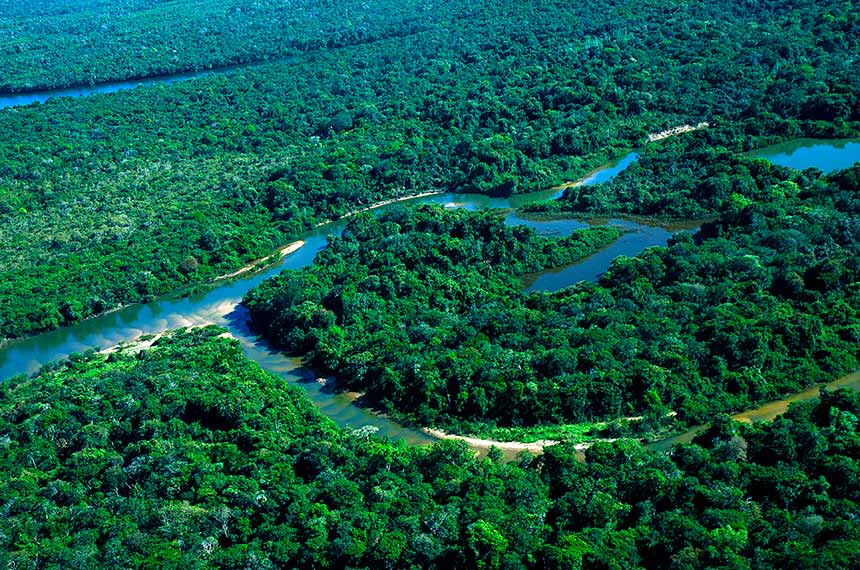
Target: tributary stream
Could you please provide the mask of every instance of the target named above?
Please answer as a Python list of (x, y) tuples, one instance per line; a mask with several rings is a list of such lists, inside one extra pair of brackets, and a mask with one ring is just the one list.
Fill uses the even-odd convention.
[[(340, 220), (319, 227), (299, 237), (306, 245), (263, 270), (220, 283), (207, 292), (182, 298), (167, 298), (126, 307), (59, 330), (9, 342), (0, 349), (0, 380), (19, 374), (32, 374), (45, 364), (90, 349), (107, 348), (147, 334), (157, 334), (173, 328), (213, 324), (224, 327), (241, 342), (247, 355), (265, 369), (291, 382), (300, 383), (321, 411), (341, 425), (350, 428), (375, 427), (381, 435), (415, 444), (428, 443), (434, 439), (419, 431), (408, 428), (354, 404), (350, 395), (331, 393), (295, 358), (289, 357), (272, 348), (248, 329), (246, 310), (239, 304), (245, 293), (266, 279), (285, 269), (296, 269), (309, 265), (331, 236), (339, 235), (348, 221)], [(531, 276), (527, 290), (555, 290), (583, 280), (595, 279), (620, 255), (635, 256), (648, 247), (665, 245), (675, 229), (689, 231), (695, 228), (661, 227), (610, 219), (603, 222), (620, 226), (627, 231), (619, 240), (577, 264)], [(844, 141), (800, 140), (758, 151), (753, 154), (787, 166), (803, 168), (814, 166), (826, 171), (845, 167), (860, 159), (860, 140)], [(134, 88), (138, 86), (191, 79), (220, 72), (205, 71), (137, 81), (116, 82), (92, 87), (0, 96), (0, 108), (44, 101), (52, 97), (67, 96), (75, 97)], [(403, 202), (411, 204), (430, 203), (451, 207), (513, 209), (529, 202), (558, 198), (563, 191), (557, 189), (529, 195), (506, 198), (491, 198), (479, 195), (437, 194)], [(563, 236), (588, 224), (570, 219), (538, 220), (508, 214), (506, 223), (528, 225), (541, 234)], [(598, 169), (581, 181), (587, 185), (608, 181), (637, 158), (632, 152)], [(808, 391), (767, 405), (763, 409), (781, 411), (790, 400), (815, 398), (817, 390)], [(860, 373), (837, 381), (842, 385), (860, 390)], [(738, 415), (755, 419), (771, 419), (774, 414), (766, 413), (760, 417), (753, 411)], [(657, 446), (693, 438), (693, 430)], [(378, 211), (396, 206), (392, 204), (380, 207)]]

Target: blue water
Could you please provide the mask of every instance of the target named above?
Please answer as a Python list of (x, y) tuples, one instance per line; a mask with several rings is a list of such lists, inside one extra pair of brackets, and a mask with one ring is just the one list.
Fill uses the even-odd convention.
[(618, 256), (634, 257), (649, 247), (665, 246), (674, 232), (660, 227), (640, 225), (626, 220), (611, 219), (608, 224), (620, 228), (625, 233), (608, 247), (596, 252), (588, 257), (568, 266), (548, 270), (527, 276), (523, 280), (526, 287), (525, 292), (545, 291), (549, 292), (556, 291), (583, 281), (596, 281)]
[(26, 105), (34, 103), (43, 103), (52, 98), (65, 97), (83, 97), (95, 94), (111, 93), (119, 91), (134, 89), (140, 87), (161, 84), (167, 84), (216, 75), (225, 72), (219, 69), (185, 73), (135, 80), (118, 81), (90, 86), (75, 87), (14, 94), (0, 95), (0, 108)]
[[(297, 269), (309, 265), (331, 236), (340, 235), (348, 220), (339, 220), (310, 231), (299, 237), (306, 242), (302, 248), (262, 271), (220, 283), (207, 292), (176, 299), (167, 298), (128, 307), (57, 330), (10, 342), (0, 349), (0, 380), (19, 374), (31, 374), (47, 363), (87, 350), (110, 347), (146, 334), (154, 334), (181, 327), (215, 324), (224, 327), (239, 340), (248, 356), (262, 367), (290, 382), (303, 385), (311, 399), (328, 416), (344, 427), (357, 428), (368, 426), (378, 429), (380, 434), (414, 443), (428, 442), (433, 439), (417, 431), (408, 429), (384, 417), (354, 405), (346, 395), (326, 392), (300, 361), (280, 353), (254, 334), (248, 327), (246, 310), (240, 304), (244, 295), (264, 280), (286, 269)], [(559, 192), (555, 190), (507, 199), (465, 194), (442, 194), (405, 201), (410, 204), (431, 203), (451, 207), (474, 209), (501, 208), (508, 209), (532, 200), (543, 200)], [(633, 255), (654, 243), (650, 238), (636, 243), (637, 238), (651, 235), (652, 228), (629, 223), (632, 232), (586, 262), (588, 275), (598, 275), (619, 255)], [(506, 223), (526, 223), (543, 235), (565, 235), (586, 224), (573, 220), (523, 220), (512, 214)], [(607, 174), (594, 172), (584, 183), (592, 183), (618, 173), (636, 158), (633, 153), (606, 166)], [(668, 239), (669, 233), (659, 229), (658, 234)], [(388, 205), (375, 210), (379, 212), (395, 206)]]
[(766, 159), (776, 164), (800, 170), (811, 168), (817, 168), (826, 173), (847, 168), (860, 161), (860, 139), (827, 140), (821, 139), (799, 139), (752, 151), (747, 155)]
[(229, 65), (211, 69), (178, 73), (145, 78), (114, 81), (88, 86), (53, 89), (11, 94), (0, 94), (0, 109), (8, 107), (27, 105), (35, 103), (43, 103), (50, 99), (62, 97), (78, 98), (98, 94), (104, 94), (156, 85), (175, 83), (219, 75), (223, 75), (247, 68), (262, 66), (276, 61), (280, 63), (289, 63), (297, 60), (296, 55), (276, 60), (254, 62), (243, 64)]

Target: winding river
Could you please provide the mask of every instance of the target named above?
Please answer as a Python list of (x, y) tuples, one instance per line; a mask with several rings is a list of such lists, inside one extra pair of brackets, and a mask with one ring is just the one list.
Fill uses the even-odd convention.
[[(373, 427), (382, 435), (416, 444), (433, 442), (434, 438), (403, 426), (354, 404), (348, 395), (330, 393), (300, 361), (278, 352), (248, 329), (246, 310), (239, 303), (246, 292), (284, 269), (297, 269), (309, 265), (331, 236), (339, 235), (347, 223), (344, 219), (323, 225), (299, 237), (306, 243), (303, 247), (263, 270), (220, 282), (211, 291), (183, 298), (165, 298), (150, 303), (129, 306), (66, 328), (10, 342), (0, 348), (0, 381), (19, 374), (32, 374), (45, 364), (85, 350), (111, 347), (147, 334), (157, 334), (174, 328), (215, 324), (225, 328), (240, 341), (247, 355), (265, 369), (289, 381), (304, 386), (309, 396), (323, 413), (346, 428)], [(607, 269), (612, 260), (621, 255), (634, 256), (651, 246), (664, 245), (675, 230), (691, 231), (696, 227), (659, 227), (611, 219), (600, 222), (621, 226), (626, 232), (619, 240), (575, 265), (531, 276), (527, 290), (553, 290), (587, 279), (594, 279)], [(845, 167), (860, 159), (860, 139), (847, 141), (819, 141), (806, 139), (755, 151), (754, 155), (788, 166), (802, 168), (813, 166), (827, 171)], [(43, 102), (54, 97), (78, 97), (187, 80), (226, 73), (244, 66), (226, 68), (83, 87), (0, 96), (0, 108)], [(564, 190), (555, 189), (533, 194), (502, 198), (463, 194), (437, 194), (405, 201), (413, 204), (432, 203), (447, 207), (515, 209), (529, 202), (558, 198)], [(565, 235), (588, 224), (574, 220), (536, 220), (509, 213), (505, 223), (529, 225), (542, 235)], [(742, 420), (770, 419), (785, 410), (789, 402), (817, 397), (817, 387), (738, 416)], [(608, 181), (635, 160), (636, 153), (632, 152), (596, 170), (579, 182), (586, 185)], [(654, 445), (659, 448), (690, 439), (698, 432), (694, 430)], [(859, 373), (838, 380), (833, 384), (860, 389)], [(377, 210), (391, 208), (390, 204)]]
[[(354, 404), (349, 395), (331, 393), (316, 380), (316, 375), (301, 366), (301, 361), (278, 352), (248, 329), (246, 310), (239, 304), (246, 292), (268, 278), (285, 269), (297, 269), (309, 265), (320, 250), (325, 247), (329, 236), (340, 235), (348, 220), (338, 220), (318, 227), (300, 236), (304, 246), (261, 271), (242, 275), (233, 280), (221, 281), (209, 291), (184, 298), (163, 298), (150, 303), (133, 305), (57, 330), (9, 342), (0, 349), (0, 380), (19, 374), (33, 374), (44, 364), (87, 350), (105, 348), (130, 341), (142, 335), (156, 334), (175, 328), (214, 324), (224, 327), (241, 342), (247, 355), (264, 369), (305, 387), (309, 396), (325, 414), (344, 427), (357, 429), (367, 426), (377, 428), (379, 434), (413, 443), (427, 443), (435, 440), (417, 430), (409, 429)], [(589, 274), (599, 275), (619, 255), (636, 255), (648, 247), (665, 244), (671, 234), (669, 230), (617, 220), (607, 220), (628, 230), (627, 239), (620, 239), (602, 251), (599, 262), (589, 261)], [(447, 207), (461, 207), (471, 209), (503, 208), (510, 209), (532, 201), (557, 198), (562, 191), (556, 189), (507, 199), (468, 194), (436, 194), (400, 202), (414, 204), (431, 203)], [(526, 224), (542, 235), (565, 235), (588, 224), (574, 220), (530, 220), (509, 213), (505, 221), (509, 224)], [(611, 178), (635, 160), (636, 154), (632, 152), (596, 170), (582, 180), (582, 184), (594, 184)], [(386, 204), (375, 211), (391, 209), (396, 204)]]
[(240, 70), (275, 63), (287, 63), (297, 60), (296, 56), (281, 59), (230, 65), (205, 70), (182, 72), (137, 79), (131, 79), (101, 83), (88, 86), (82, 86), (0, 94), (0, 108), (20, 106), (36, 103), (44, 103), (50, 99), (65, 97), (77, 98), (100, 94), (105, 94), (151, 86), (167, 84), (220, 75), (228, 74)]

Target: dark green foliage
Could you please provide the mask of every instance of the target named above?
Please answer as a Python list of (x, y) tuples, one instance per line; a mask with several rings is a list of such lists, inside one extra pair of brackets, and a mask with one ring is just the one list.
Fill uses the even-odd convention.
[(746, 568), (840, 569), (857, 567), (856, 551), (860, 543), (860, 525), (856, 519), (858, 493), (849, 481), (855, 481), (860, 440), (857, 435), (858, 394), (846, 392), (823, 394), (820, 402), (794, 407), (770, 426), (754, 426), (721, 422), (692, 444), (678, 447), (668, 455), (647, 452), (633, 443), (598, 444), (586, 452), (586, 465), (577, 464), (567, 446), (552, 447), (538, 462), (555, 506), (546, 521), (556, 530), (546, 549), (553, 561), (549, 568), (573, 568), (581, 558), (583, 568), (659, 568), (663, 569)]
[(548, 412), (540, 393), (548, 388), (546, 374), (571, 353), (539, 348), (546, 340), (528, 334), (532, 324), (544, 318), (528, 304), (517, 276), (576, 261), (618, 237), (618, 230), (606, 227), (581, 230), (564, 239), (538, 238), (530, 228), (508, 226), (494, 213), (474, 213), (429, 207), (402, 209), (382, 215), (378, 220), (368, 216), (352, 221), (341, 238), (335, 238), (308, 269), (285, 272), (250, 293), (245, 300), (256, 326), (283, 348), (307, 356), (311, 364), (336, 371), (339, 386), (361, 391), (390, 411), (424, 423), (446, 423), (466, 419), (506, 424), (554, 420), (565, 416)]
[(478, 559), (501, 556), (490, 551), (499, 535), (512, 551), (504, 557), (525, 562), (538, 550), (542, 517), (549, 506), (535, 473), (487, 461), (474, 461), (464, 446), (449, 443), (431, 448), (410, 448), (343, 432), (322, 416), (297, 388), (267, 374), (243, 357), (239, 343), (219, 337), (220, 329), (204, 329), (160, 339), (154, 348), (142, 354), (85, 355), (46, 369), (33, 379), (20, 378), (0, 386), (0, 562), (22, 568), (66, 567), (273, 568), (345, 568), (474, 567)]
[(743, 141), (734, 128), (717, 128), (665, 140), (657, 144), (650, 144), (639, 151), (637, 160), (606, 184), (573, 187), (566, 190), (562, 199), (526, 205), (523, 210), (533, 214), (559, 214), (566, 213), (607, 215), (612, 214), (644, 216), (673, 219), (694, 219), (715, 216), (723, 212), (734, 194), (754, 198), (757, 191), (754, 175), (755, 168), (749, 162), (721, 145), (724, 137), (739, 137), (732, 146), (737, 147)]
[[(0, 111), (0, 336), (14, 337), (62, 326), (125, 303), (139, 301), (227, 272), (283, 243), (319, 221), (384, 198), (433, 189), (504, 194), (542, 189), (575, 178), (623, 149), (638, 145), (649, 131), (703, 119), (731, 127), (734, 137), (856, 133), (858, 78), (849, 59), (860, 50), (856, 2), (739, 2), (667, 4), (657, 0), (617, 5), (613, 2), (377, 2), (299, 3), (226, 1), (157, 3), (132, 0), (124, 2), (21, 2), (7, 5), (5, 25), (15, 30), (0, 41), (1, 82), (17, 86), (76, 83), (216, 64), (302, 51), (297, 58), (196, 81)], [(199, 262), (196, 271), (181, 268), (190, 255)]]
[(243, 357), (239, 344), (211, 328), (171, 334), (144, 353), (85, 354), (45, 368), (33, 378), (20, 377), (0, 386), (0, 564), (17, 568), (264, 568), (593, 569), (809, 568), (841, 570), (855, 567), (860, 530), (857, 520), (860, 396), (846, 391), (822, 395), (821, 402), (796, 406), (770, 426), (751, 426), (719, 421), (695, 442), (666, 454), (648, 451), (632, 441), (597, 445), (587, 452), (588, 464), (578, 463), (573, 446), (551, 447), (543, 457), (511, 464), (475, 459), (463, 445), (445, 441), (430, 448), (412, 448), (340, 430), (320, 414), (299, 390), (264, 372)]
[[(857, 369), (860, 245), (858, 189), (853, 187), (859, 166), (828, 179), (792, 171), (727, 153), (695, 151), (690, 154), (669, 154), (680, 164), (694, 164), (698, 181), (679, 187), (677, 202), (682, 208), (697, 201), (690, 196), (719, 173), (730, 172), (738, 190), (725, 198), (711, 196), (707, 212), (723, 214), (693, 237), (680, 235), (666, 248), (651, 248), (637, 258), (618, 258), (598, 284), (583, 283), (556, 293), (518, 294), (512, 286), (500, 287), (483, 268), (493, 266), (516, 274), (526, 267), (508, 262), (493, 246), (442, 248), (449, 235), (482, 235), (479, 226), (461, 230), (438, 222), (421, 222), (427, 213), (416, 214), (403, 225), (392, 215), (378, 222), (356, 221), (343, 240), (336, 240), (307, 269), (282, 275), (249, 294), (246, 301), (257, 324), (266, 335), (293, 352), (307, 354), (310, 364), (332, 370), (346, 388), (363, 391), (390, 410), (417, 422), (469, 428), (471, 423), (510, 426), (579, 422), (646, 414), (651, 422), (674, 410), (687, 422), (698, 423), (715, 412), (737, 411)], [(627, 181), (663, 180), (674, 168), (657, 159), (645, 161)], [(639, 215), (638, 203), (619, 197), (618, 207)]]
[[(542, 189), (577, 176), (660, 128), (706, 119), (718, 128), (647, 148), (638, 164), (609, 186), (571, 190), (554, 211), (719, 217), (695, 236), (617, 263), (601, 281), (552, 294), (521, 295), (514, 275), (571, 260), (614, 238), (613, 230), (592, 230), (561, 241), (543, 240), (490, 216), (427, 209), (395, 211), (379, 221), (361, 217), (306, 271), (284, 275), (248, 296), (257, 320), (274, 338), (418, 423), (518, 425), (634, 415), (656, 425), (673, 408), (687, 421), (707, 420), (713, 411), (738, 409), (858, 367), (860, 288), (859, 167), (823, 179), (818, 172), (797, 174), (734, 155), (754, 142), (805, 135), (836, 136), (858, 133), (860, 9), (855, 1), (585, 2), (546, 1), (312, 2), (37, 0), (3, 3), (0, 18), (0, 90), (88, 83), (299, 54), (292, 59), (197, 81), (0, 111), (0, 337), (49, 329), (228, 272), (324, 220), (382, 199), (430, 189), (506, 194)], [(208, 329), (173, 335), (142, 354), (80, 355), (0, 386), (0, 565), (11, 568), (429, 568), (548, 569), (855, 568), (860, 549), (858, 395), (825, 393), (819, 403), (796, 406), (770, 426), (742, 426), (718, 418), (697, 442), (660, 455), (630, 442), (597, 444), (582, 465), (568, 444), (516, 465), (475, 459), (461, 443), (414, 449), (338, 430), (296, 391), (245, 360), (237, 343)]]

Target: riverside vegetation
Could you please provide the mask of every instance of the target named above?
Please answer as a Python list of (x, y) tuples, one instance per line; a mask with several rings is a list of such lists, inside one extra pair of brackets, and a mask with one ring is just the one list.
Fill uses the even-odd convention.
[[(309, 364), (331, 371), (346, 389), (361, 391), (388, 411), (413, 422), (481, 433), (484, 429), (534, 426), (544, 436), (548, 426), (642, 416), (641, 427), (651, 432), (669, 422), (700, 423), (715, 413), (737, 411), (858, 369), (860, 286), (859, 166), (827, 177), (813, 171), (799, 173), (689, 138), (663, 144), (608, 184), (568, 189), (551, 211), (577, 206), (582, 196), (589, 198), (587, 212), (702, 214), (719, 216), (694, 235), (677, 234), (666, 248), (652, 248), (635, 258), (618, 258), (598, 283), (582, 283), (557, 292), (524, 294), (513, 276), (524, 273), (533, 253), (520, 244), (529, 238), (525, 229), (486, 228), (487, 214), (453, 213), (428, 209), (357, 220), (306, 269), (284, 272), (249, 293), (245, 300), (256, 326), (278, 345), (306, 357)], [(497, 282), (499, 273), (510, 279), (502, 287)]]
[[(244, 300), (255, 326), (277, 345), (297, 354), (306, 354), (309, 364), (334, 372), (341, 388), (364, 392), (371, 401), (382, 404), (387, 412), (413, 418), (426, 425), (455, 418), (483, 420), (495, 417), (507, 423), (521, 416), (548, 421), (551, 417), (528, 411), (543, 406), (541, 392), (547, 389), (539, 375), (554, 383), (564, 371), (565, 354), (533, 354), (532, 349), (545, 343), (544, 334), (532, 334), (531, 324), (546, 317), (530, 309), (517, 276), (573, 262), (618, 237), (618, 230), (606, 227), (581, 230), (563, 239), (540, 238), (524, 226), (509, 227), (494, 213), (477, 213), (428, 207), (388, 211), (377, 219), (367, 215), (356, 219), (303, 271), (285, 271), (249, 293)], [(565, 405), (575, 409), (578, 401), (569, 394), (557, 394)], [(545, 360), (539, 371), (532, 369), (534, 360)]]
[[(504, 223), (496, 214), (397, 207), (379, 217), (358, 214), (309, 268), (285, 273), (247, 294), (255, 325), (268, 337), (403, 420), (461, 431), (529, 438), (580, 433), (584, 426), (645, 434), (699, 421), (711, 424), (694, 442), (656, 453), (635, 441), (597, 442), (581, 456), (571, 441), (506, 464), (497, 449), (480, 459), (460, 441), (415, 448), (334, 426), (293, 386), (262, 371), (222, 329), (210, 327), (164, 335), (147, 348), (77, 354), (0, 385), (0, 565), (17, 568), (455, 568), (487, 570), (638, 569), (842, 569), (856, 567), (860, 541), (860, 395), (842, 390), (794, 407), (771, 424), (737, 424), (722, 415), (858, 368), (860, 338), (860, 165), (826, 176), (815, 170), (796, 172), (739, 154), (757, 144), (797, 136), (856, 136), (860, 129), (855, 53), (860, 52), (860, 9), (856, 2), (510, 2), (443, 0), (420, 4), (433, 15), (413, 24), (417, 3), (361, 2), (361, 19), (301, 20), (306, 3), (208, 3), (127, 1), (86, 3), (69, 1), (21, 3), (0, 20), (0, 81), (10, 89), (71, 84), (294, 54), (300, 57), (189, 82), (0, 111), (0, 336), (14, 337), (62, 326), (107, 309), (213, 279), (273, 250), (316, 224), (379, 200), (435, 189), (510, 195), (569, 181), (665, 127), (708, 120), (711, 128), (646, 147), (635, 165), (609, 185), (568, 189), (558, 203), (531, 206), (529, 215), (635, 215), (710, 218), (700, 231), (616, 263), (598, 282), (524, 295), (519, 275), (575, 260), (618, 236), (614, 228), (592, 228), (552, 240)], [(127, 59), (118, 48), (131, 34), (145, 44), (179, 45), (176, 56)], [(68, 54), (68, 66), (51, 60), (41, 43), (47, 29)], [(33, 56), (44, 71), (15, 73)], [(157, 22), (176, 18), (176, 32), (157, 30)], [(250, 33), (222, 34), (229, 21)], [(642, 419), (604, 425), (627, 415)]]
[(544, 456), (505, 464), (496, 455), (477, 460), (463, 444), (450, 442), (414, 449), (337, 428), (311, 405), (299, 390), (264, 372), (242, 356), (240, 346), (214, 327), (165, 336), (144, 352), (88, 353), (48, 367), (32, 378), (19, 377), (0, 386), (0, 495), (3, 499), (0, 562), (18, 568), (68, 567), (255, 568), (467, 568), (477, 569), (666, 568), (678, 570), (710, 568), (851, 568), (860, 544), (860, 528), (855, 521), (860, 487), (860, 439), (857, 432), (860, 396), (847, 392), (824, 394), (820, 401), (797, 406), (773, 424), (752, 426), (719, 421), (692, 444), (678, 447), (671, 455), (648, 451), (633, 442), (599, 443), (587, 452), (587, 463), (579, 463), (572, 445), (550, 447)]
[[(504, 194), (542, 189), (575, 178), (660, 128), (702, 120), (729, 126), (740, 144), (801, 135), (847, 135), (858, 130), (858, 77), (850, 60), (859, 49), (858, 12), (853, 2), (678, 3), (638, 2), (618, 9), (613, 2), (468, 2), (452, 0), (433, 3), (426, 30), (394, 36), (372, 32), (373, 41), (309, 52), (295, 59), (188, 82), (2, 110), (0, 123), (0, 336), (11, 338), (59, 327), (129, 302), (140, 301), (229, 272), (268, 253), (320, 221), (382, 199), (430, 190), (448, 190)], [(116, 3), (101, 2), (88, 9), (111, 19), (106, 30), (86, 28), (87, 47), (58, 50), (62, 57), (94, 59), (87, 69), (107, 69), (111, 78), (156, 71), (122, 62), (127, 29), (153, 39), (160, 32), (132, 22), (212, 15), (226, 3)], [(53, 29), (60, 38), (90, 13), (72, 10), (81, 3), (21, 3), (7, 24), (0, 68), (14, 71), (45, 50), (26, 39)], [(217, 53), (193, 47), (210, 41), (176, 26), (177, 51), (194, 62), (167, 62), (152, 51), (157, 71), (213, 66), (243, 52), (241, 34), (226, 34)], [(380, 2), (368, 8), (379, 25), (360, 24), (370, 30), (391, 30), (420, 13), (412, 4)], [(256, 8), (211, 18), (213, 34), (228, 21), (270, 34), (276, 29), (264, 2)], [(88, 83), (91, 79), (78, 64), (60, 68), (45, 61), (45, 84)], [(300, 2), (292, 13), (302, 24)], [(260, 38), (260, 51), (274, 44)]]

